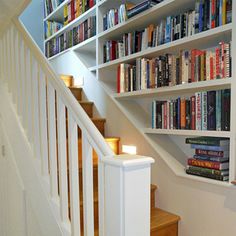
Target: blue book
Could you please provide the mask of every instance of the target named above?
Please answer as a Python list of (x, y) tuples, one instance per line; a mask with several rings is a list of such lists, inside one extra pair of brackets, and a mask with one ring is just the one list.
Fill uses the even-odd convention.
[(165, 36), (165, 43), (167, 43), (171, 42), (171, 16), (168, 16), (166, 20), (166, 27), (165, 31), (166, 29)]
[(221, 146), (215, 146), (203, 145), (191, 144), (191, 149), (200, 149), (212, 151), (229, 151), (229, 145)]
[(217, 90), (216, 93), (216, 129), (217, 131), (221, 131), (221, 90)]
[(222, 19), (223, 5), (223, 0), (218, 0), (219, 2), (219, 26), (222, 26), (223, 24)]
[(203, 30), (203, 0), (202, 0), (199, 5), (199, 20), (198, 18), (199, 22), (199, 32), (202, 32)]

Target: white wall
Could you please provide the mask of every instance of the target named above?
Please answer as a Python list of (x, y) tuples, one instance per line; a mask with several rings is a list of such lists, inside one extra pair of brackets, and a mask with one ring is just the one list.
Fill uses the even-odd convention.
[(27, 195), (15, 162), (10, 147), (4, 134), (0, 123), (0, 146), (5, 145), (5, 155), (0, 154), (0, 202), (0, 235), (3, 236), (38, 236), (42, 235), (34, 213), (30, 205), (30, 201), (27, 199)]
[(44, 37), (44, 30), (43, 25), (44, 13), (43, 0), (32, 0), (32, 1), (21, 15), (20, 18), (20, 19), (33, 38), (36, 43), (43, 52), (44, 49), (44, 43), (43, 45)]
[[(152, 156), (157, 161), (152, 167), (152, 183), (158, 184), (157, 203), (158, 207), (171, 212), (178, 214), (181, 218), (179, 233), (180, 236), (231, 236), (236, 235), (236, 226), (235, 222), (236, 218), (236, 188), (230, 189), (209, 184), (197, 182), (190, 180), (176, 177), (166, 164), (143, 138), (142, 136), (120, 111), (106, 94), (103, 89), (93, 75), (84, 68), (78, 59), (65, 54), (51, 62), (55, 69), (61, 73), (67, 73), (71, 74), (75, 73), (77, 77), (84, 77), (84, 90), (87, 97), (95, 102), (95, 105), (101, 116), (107, 117), (106, 130), (106, 136), (120, 136), (122, 144), (136, 145), (138, 150), (138, 154)], [(73, 65), (75, 67), (70, 71), (65, 65)]]

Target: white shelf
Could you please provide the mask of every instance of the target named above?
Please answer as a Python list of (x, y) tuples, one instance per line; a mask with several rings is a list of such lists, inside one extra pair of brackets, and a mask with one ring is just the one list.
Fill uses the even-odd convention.
[(96, 36), (94, 36), (90, 38), (72, 47), (71, 50), (76, 51), (83, 51), (92, 53), (96, 53)]
[(70, 0), (66, 0), (58, 6), (55, 10), (46, 17), (45, 17), (44, 21), (46, 21), (50, 20), (50, 21), (54, 20), (62, 23), (64, 19), (64, 6), (69, 3)]
[(158, 129), (146, 128), (142, 131), (146, 134), (152, 134), (167, 135), (171, 135), (188, 136), (204, 136), (219, 137), (223, 137), (230, 138), (231, 134), (231, 132), (229, 131), (210, 131), (192, 130), (178, 130), (172, 129), (174, 130), (168, 129)]
[(221, 89), (226, 89), (231, 87), (232, 78), (229, 78), (225, 79), (218, 79), (206, 81), (197, 82), (173, 86), (169, 86), (152, 89), (150, 89), (135, 91), (131, 92), (119, 93), (114, 94), (114, 98), (119, 99), (141, 98), (148, 97), (153, 97), (170, 96), (178, 94), (182, 94), (180, 95), (194, 93), (198, 91), (214, 90)]
[(94, 6), (84, 13), (75, 19), (67, 25), (65, 26), (61, 29), (45, 40), (45, 43), (49, 41), (53, 38), (55, 38), (55, 37), (60, 35), (66, 31), (71, 29), (77, 25), (78, 25), (88, 18), (95, 15), (96, 13), (96, 5)]
[(51, 61), (56, 58), (68, 52), (69, 50), (70, 52), (70, 48), (67, 49), (53, 56), (48, 58), (49, 61)]
[(129, 63), (135, 60), (136, 58), (148, 56), (150, 58), (166, 53), (166, 52), (171, 53), (176, 53), (180, 51), (182, 49), (189, 50), (187, 49), (197, 48), (201, 49), (204, 43), (206, 47), (210, 46), (214, 42), (219, 42), (223, 40), (225, 40), (231, 36), (232, 27), (232, 23), (222, 26), (206, 31), (181, 39), (155, 47), (149, 48), (140, 52), (136, 53), (105, 63), (99, 65), (98, 68), (99, 69), (115, 67), (121, 63)]
[(97, 68), (97, 66), (92, 66), (94, 67), (90, 67), (87, 69), (91, 72), (96, 72)]

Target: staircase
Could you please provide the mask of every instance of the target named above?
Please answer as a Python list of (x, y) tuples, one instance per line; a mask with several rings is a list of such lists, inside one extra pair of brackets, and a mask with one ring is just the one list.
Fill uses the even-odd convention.
[[(178, 223), (181, 217), (162, 210), (155, 207), (155, 193), (157, 190), (157, 186), (151, 184), (150, 188), (151, 194), (151, 200), (150, 198), (151, 206), (151, 231), (150, 236), (178, 236)], [(115, 154), (119, 155), (119, 147), (120, 137), (105, 137), (105, 125), (106, 119), (102, 118), (98, 118), (93, 116), (93, 109), (94, 103), (90, 101), (84, 101), (82, 93), (83, 93), (83, 89), (80, 87), (74, 87), (73, 77), (69, 75), (61, 75), (61, 78), (85, 111), (90, 118), (93, 122), (99, 131), (104, 137), (106, 141), (109, 145)], [(97, 195), (98, 187), (98, 181), (97, 176), (98, 172), (97, 165), (97, 155), (95, 151), (93, 151), (93, 155), (94, 189), (94, 208), (95, 236), (98, 235), (98, 193)], [(79, 154), (79, 162), (81, 167), (82, 157), (82, 152), (81, 141), (79, 143), (79, 150), (81, 150)], [(81, 199), (80, 203), (81, 207), (81, 215), (82, 213), (83, 205), (83, 201)], [(80, 187), (81, 196), (83, 190), (82, 186), (82, 182), (80, 183), (81, 189)], [(82, 180), (82, 173), (82, 168), (81, 168), (80, 175), (80, 180)], [(81, 220), (81, 225), (83, 225), (83, 220)], [(82, 137), (79, 132), (79, 137)], [(82, 233), (83, 236), (83, 230)]]

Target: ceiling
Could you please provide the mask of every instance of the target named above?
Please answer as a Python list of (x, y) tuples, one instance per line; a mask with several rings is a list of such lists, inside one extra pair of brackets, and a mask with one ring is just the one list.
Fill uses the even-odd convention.
[(5, 26), (7, 21), (13, 17), (14, 15), (19, 14), (22, 10), (23, 5), (28, 3), (30, 1), (28, 0), (0, 0), (0, 32), (4, 26)]

